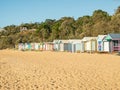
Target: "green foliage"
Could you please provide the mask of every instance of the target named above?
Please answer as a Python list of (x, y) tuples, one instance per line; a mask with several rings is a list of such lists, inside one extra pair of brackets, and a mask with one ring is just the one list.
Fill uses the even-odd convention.
[(115, 15), (120, 14), (120, 5), (115, 12)]
[(57, 20), (47, 19), (43, 22), (39, 23), (40, 22), (30, 23), (23, 23), (20, 25), (19, 26), (13, 25), (7, 26), (3, 28), (5, 29), (4, 31), (0, 31), (0, 49), (10, 48), (14, 48), (15, 45), (19, 43), (23, 43), (28, 42), (28, 43), (35, 42), (41, 42), (52, 41), (55, 39), (80, 39), (86, 36), (96, 36), (100, 34), (116, 33), (120, 33), (120, 5), (117, 10), (116, 10), (114, 15), (112, 16), (110, 16), (107, 12), (100, 10), (96, 10), (94, 11), (92, 16), (86, 16), (80, 17), (76, 20), (72, 17), (62, 17), (61, 19)]
[(0, 39), (0, 49), (13, 48), (14, 48), (13, 42), (11, 37), (3, 37), (1, 38)]

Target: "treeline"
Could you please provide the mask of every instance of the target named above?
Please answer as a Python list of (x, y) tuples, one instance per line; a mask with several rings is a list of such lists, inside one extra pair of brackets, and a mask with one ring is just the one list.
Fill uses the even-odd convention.
[(72, 17), (62, 17), (61, 19), (57, 20), (47, 19), (43, 22), (29, 23), (23, 23), (20, 25), (19, 26), (13, 25), (7, 26), (3, 28), (6, 30), (0, 31), (0, 49), (10, 48), (14, 48), (16, 44), (20, 43), (31, 42), (41, 42), (52, 41), (55, 39), (80, 39), (86, 36), (96, 36), (101, 34), (116, 33), (120, 33), (120, 5), (116, 10), (113, 16), (110, 15), (106, 12), (101, 10), (95, 10), (92, 15), (93, 16), (86, 16), (80, 17), (76, 20)]

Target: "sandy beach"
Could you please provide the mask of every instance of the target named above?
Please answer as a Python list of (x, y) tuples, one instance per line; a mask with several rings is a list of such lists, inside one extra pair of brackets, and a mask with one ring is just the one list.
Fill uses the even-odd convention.
[(0, 90), (120, 90), (120, 56), (109, 54), (101, 54), (75, 53), (61, 52), (41, 51), (43, 52), (28, 51), (22, 52), (24, 51), (10, 50), (1, 50), (0, 53)]

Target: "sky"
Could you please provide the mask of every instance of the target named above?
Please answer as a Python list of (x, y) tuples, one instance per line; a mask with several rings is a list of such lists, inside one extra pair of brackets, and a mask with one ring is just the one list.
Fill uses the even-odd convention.
[(20, 25), (22, 23), (28, 23), (41, 22), (46, 20), (47, 19), (55, 19), (57, 20), (61, 18), (66, 16), (69, 17), (74, 17), (76, 19), (85, 15), (89, 15), (91, 16), (95, 10), (101, 9), (102, 10), (108, 12), (108, 14), (113, 15), (115, 11), (120, 5), (120, 0), (0, 0), (0, 27), (2, 28), (6, 26), (14, 24), (15, 25)]

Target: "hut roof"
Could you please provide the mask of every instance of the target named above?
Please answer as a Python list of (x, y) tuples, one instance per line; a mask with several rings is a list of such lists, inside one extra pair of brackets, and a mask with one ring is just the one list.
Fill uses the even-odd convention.
[(87, 41), (95, 39), (96, 41), (97, 37), (85, 37), (81, 40), (83, 41)]
[(68, 43), (68, 40), (60, 40), (61, 43)]
[(116, 38), (120, 38), (120, 34), (109, 34), (113, 39)]
[(43, 43), (51, 44), (54, 42), (45, 42)]
[(53, 43), (68, 43), (68, 40), (54, 40)]
[(109, 41), (110, 40), (120, 40), (120, 34), (108, 34), (105, 39)]
[(83, 40), (79, 39), (69, 39), (68, 41), (71, 43), (79, 43)]
[(99, 40), (103, 40), (107, 35), (98, 35), (97, 39)]

